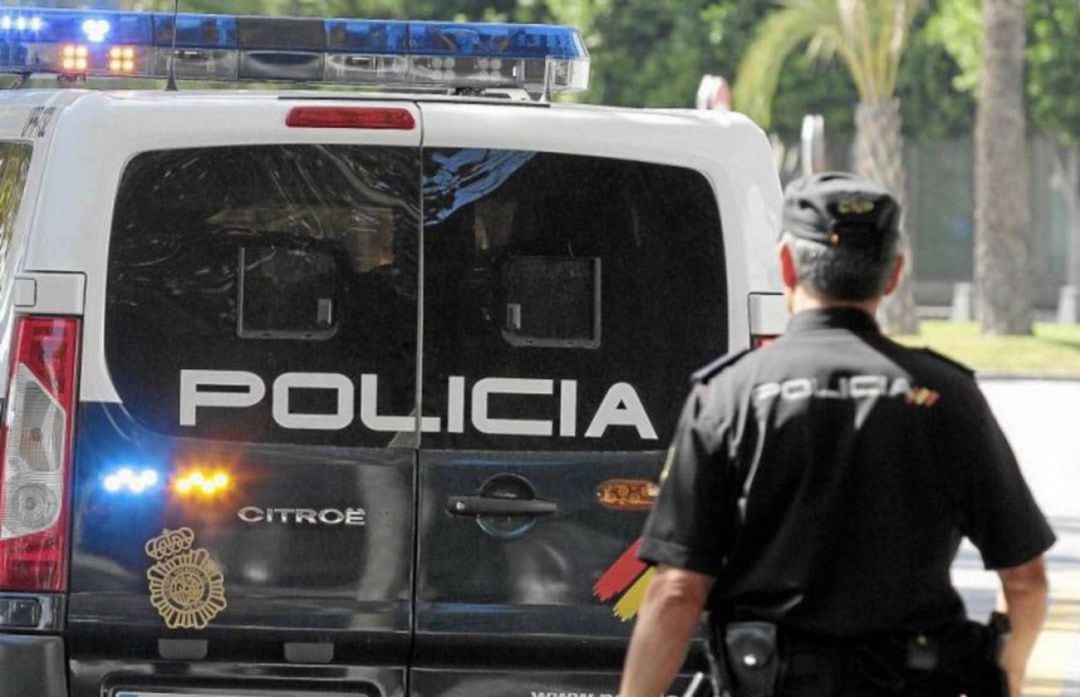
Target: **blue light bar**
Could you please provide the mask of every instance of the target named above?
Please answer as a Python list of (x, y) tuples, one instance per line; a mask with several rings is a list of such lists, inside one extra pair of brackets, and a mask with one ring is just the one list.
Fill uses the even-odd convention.
[(90, 76), (133, 76), (165, 78), (172, 64), (178, 77), (199, 80), (228, 80), (289, 81), (437, 89), (521, 88), (534, 92), (586, 90), (590, 56), (579, 33), (570, 27), (544, 25), (420, 22), (373, 20), (290, 18), (221, 15), (149, 13), (0, 7), (0, 73), (54, 73), (71, 78)]
[[(237, 48), (237, 18), (228, 16), (202, 15), (185, 15), (181, 14), (174, 20), (178, 30), (175, 46), (182, 48), (232, 49)], [(171, 47), (173, 39), (174, 15), (153, 14), (153, 43), (157, 46)]]
[(549, 58), (574, 60), (587, 57), (588, 53), (577, 31), (555, 26), (534, 25), (441, 23), (411, 22), (409, 26), (409, 48), (411, 53), (418, 55), (464, 56), (498, 58)]
[(407, 53), (409, 45), (410, 24), (402, 21), (383, 21), (332, 19), (326, 21), (328, 50), (332, 52), (363, 54), (386, 54), (403, 55)]
[(97, 43), (107, 40), (111, 43), (149, 45), (151, 37), (151, 16), (147, 14), (102, 11), (36, 10), (28, 8), (0, 8), (0, 43), (15, 40), (40, 43), (88, 42)]

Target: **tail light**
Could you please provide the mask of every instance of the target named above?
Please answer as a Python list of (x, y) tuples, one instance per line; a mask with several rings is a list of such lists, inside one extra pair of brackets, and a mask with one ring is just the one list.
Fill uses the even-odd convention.
[(71, 458), (80, 329), (80, 320), (72, 317), (23, 316), (16, 319), (8, 388), (0, 437), (0, 589), (42, 592), (66, 591), (67, 577), (69, 499), (68, 490), (71, 474)]

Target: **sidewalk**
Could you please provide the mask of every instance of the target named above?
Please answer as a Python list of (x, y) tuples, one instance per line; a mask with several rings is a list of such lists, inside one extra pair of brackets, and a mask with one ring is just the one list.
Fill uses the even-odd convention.
[[(1047, 555), (1050, 579), (1050, 604), (1047, 621), (1030, 662), (1024, 693), (1025, 697), (1080, 697), (1080, 475), (1080, 380), (996, 379), (980, 376), (980, 384), (1015, 451), (1031, 490), (1048, 517), (1059, 539)], [(995, 574), (983, 571), (974, 550), (965, 545), (954, 569), (954, 576), (975, 619), (983, 619), (994, 604), (999, 585)]]

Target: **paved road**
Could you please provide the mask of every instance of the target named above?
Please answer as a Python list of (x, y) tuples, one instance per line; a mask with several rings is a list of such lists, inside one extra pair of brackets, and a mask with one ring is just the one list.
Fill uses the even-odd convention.
[[(1080, 381), (998, 380), (981, 380), (982, 388), (1012, 444), (1035, 496), (1050, 519), (1059, 539), (1048, 555), (1051, 585), (1051, 602), (1046, 629), (1037, 646), (1030, 666), (1025, 694), (1031, 697), (1067, 696), (1080, 697)], [(966, 544), (953, 567), (954, 582), (961, 588), (971, 617), (984, 618), (995, 605), (998, 585), (995, 575), (985, 572), (976, 551)]]

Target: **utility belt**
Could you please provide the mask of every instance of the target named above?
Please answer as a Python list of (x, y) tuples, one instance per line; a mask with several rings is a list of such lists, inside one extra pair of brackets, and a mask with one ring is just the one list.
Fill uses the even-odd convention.
[(936, 694), (963, 694), (969, 697), (1004, 697), (1008, 694), (1006, 677), (999, 664), (1002, 647), (1009, 630), (1008, 617), (995, 612), (987, 625), (972, 621), (959, 622), (932, 633), (919, 634), (893, 633), (844, 638), (811, 635), (785, 629), (766, 622), (742, 622), (717, 625), (710, 623), (710, 654), (714, 694), (720, 697), (775, 697), (782, 683), (802, 676), (817, 680), (819, 694), (859, 691), (882, 694), (899, 694), (927, 685)]

